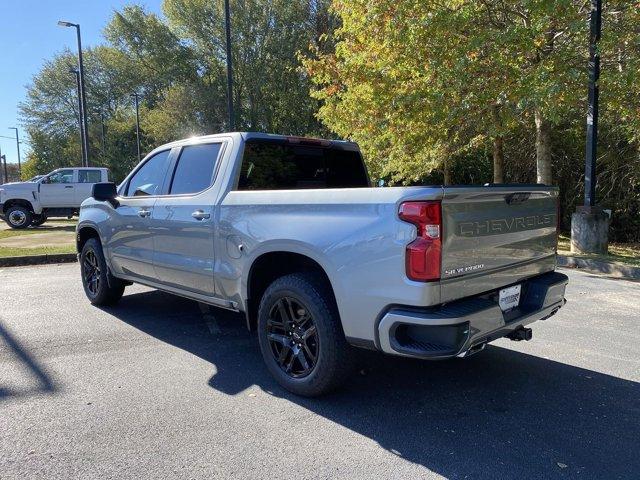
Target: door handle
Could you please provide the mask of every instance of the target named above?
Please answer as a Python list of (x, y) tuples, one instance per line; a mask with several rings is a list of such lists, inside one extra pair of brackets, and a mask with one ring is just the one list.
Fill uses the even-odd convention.
[(66, 186), (63, 188), (68, 189), (70, 189), (74, 187), (72, 186)]
[(210, 214), (205, 212), (202, 210), (197, 210), (192, 213), (192, 217), (198, 220), (208, 219), (210, 218)]
[(146, 218), (144, 217), (149, 217), (151, 213), (151, 211), (147, 209), (141, 209), (138, 211), (138, 215), (141, 217)]

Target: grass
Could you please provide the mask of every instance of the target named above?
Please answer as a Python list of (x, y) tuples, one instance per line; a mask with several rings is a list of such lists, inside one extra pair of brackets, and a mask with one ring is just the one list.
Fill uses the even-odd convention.
[(35, 234), (41, 234), (51, 232), (71, 231), (72, 233), (75, 229), (75, 226), (55, 226), (47, 228), (40, 228), (12, 229), (0, 230), (0, 239), (10, 238), (20, 236)]
[[(0, 258), (19, 256), (26, 256), (50, 254), (75, 253), (75, 243), (71, 239), (68, 245), (46, 245), (47, 242), (45, 238), (40, 239), (42, 244), (29, 247), (0, 246)], [(4, 239), (41, 234), (67, 232), (74, 232), (77, 219), (68, 220), (64, 219), (61, 220), (57, 219), (50, 223), (46, 223), (43, 227), (20, 229), (4, 229), (0, 230), (0, 240)], [(28, 243), (25, 239), (25, 243)]]
[(23, 256), (28, 256), (50, 254), (54, 254), (75, 253), (75, 244), (59, 246), (44, 246), (32, 248), (6, 247), (0, 247), (0, 258)]
[(576, 254), (570, 252), (570, 237), (561, 233), (558, 243), (558, 252), (561, 254), (571, 255), (580, 258), (592, 259), (605, 261), (640, 267), (640, 244), (636, 243), (628, 244), (609, 243), (609, 253), (604, 255)]

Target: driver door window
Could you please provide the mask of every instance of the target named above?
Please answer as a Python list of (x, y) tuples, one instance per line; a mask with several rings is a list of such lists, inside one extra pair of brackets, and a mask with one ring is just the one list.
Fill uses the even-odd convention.
[(73, 183), (73, 176), (74, 170), (61, 170), (47, 177), (46, 184), (69, 184)]
[(147, 196), (160, 195), (162, 189), (163, 183), (168, 166), (168, 159), (171, 150), (166, 150), (156, 154), (144, 163), (133, 176), (130, 180), (125, 195), (129, 197), (136, 196)]

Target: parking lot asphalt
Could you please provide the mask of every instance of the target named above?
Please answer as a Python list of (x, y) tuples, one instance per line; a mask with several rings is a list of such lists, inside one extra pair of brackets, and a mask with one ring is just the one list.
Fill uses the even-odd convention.
[(640, 478), (640, 284), (569, 271), (568, 304), (553, 318), (533, 325), (533, 342), (498, 341), (484, 351), (465, 360), (426, 362), (364, 354), (360, 370), (342, 390), (318, 399), (304, 399), (287, 393), (272, 380), (263, 364), (255, 336), (245, 332), (242, 319), (223, 311), (203, 311), (197, 303), (139, 286), (129, 287), (120, 305), (105, 310), (94, 307), (84, 298), (76, 264), (1, 269), (0, 283), (0, 479), (65, 478), (406, 478)]

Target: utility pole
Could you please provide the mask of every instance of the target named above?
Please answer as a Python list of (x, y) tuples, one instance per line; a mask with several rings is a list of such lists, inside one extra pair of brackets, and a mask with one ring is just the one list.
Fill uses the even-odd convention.
[(0, 161), (3, 161), (4, 169), (4, 180), (6, 180), (2, 183), (7, 183), (9, 182), (7, 164), (6, 159), (6, 155), (2, 155), (0, 150)]
[(84, 128), (82, 118), (82, 110), (81, 91), (79, 70), (74, 68), (70, 68), (69, 72), (75, 75), (77, 92), (79, 117), (78, 115), (80, 138), (81, 152), (82, 157), (81, 162), (81, 166), (86, 166), (85, 162), (86, 156), (84, 137), (85, 138)]
[(18, 173), (20, 179), (21, 177), (21, 166), (20, 145), (18, 128), (16, 127), (9, 127), (9, 129), (11, 129), (15, 130), (16, 138), (16, 145), (18, 161)]
[(233, 100), (233, 78), (232, 69), (231, 46), (231, 37), (230, 14), (229, 0), (225, 0), (224, 6), (225, 10), (226, 49), (227, 84), (228, 106), (228, 113), (229, 131), (235, 130), (235, 124)]
[(571, 251), (577, 253), (592, 253), (603, 254), (608, 252), (608, 232), (610, 221), (609, 214), (596, 205), (596, 167), (598, 132), (599, 95), (600, 57), (598, 46), (601, 36), (602, 14), (602, 0), (591, 0), (590, 22), (589, 51), (589, 74), (585, 164), (584, 205), (577, 208), (572, 216), (571, 227)]
[(139, 116), (139, 93), (135, 93), (131, 95), (134, 99), (135, 103), (136, 119), (136, 131), (137, 151), (138, 161), (142, 160), (141, 159), (140, 139)]
[(80, 112), (82, 127), (83, 159), (83, 165), (89, 167), (89, 147), (87, 121), (86, 97), (85, 86), (85, 81), (82, 50), (80, 25), (65, 21), (59, 21), (57, 25), (65, 27), (76, 27), (78, 54), (78, 58), (80, 94), (81, 114)]

